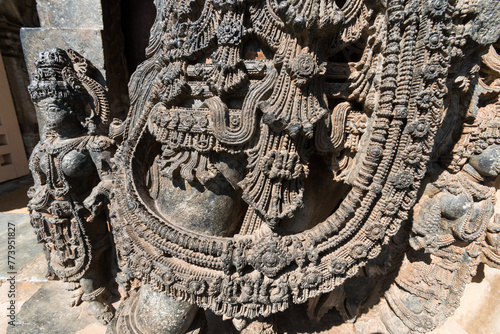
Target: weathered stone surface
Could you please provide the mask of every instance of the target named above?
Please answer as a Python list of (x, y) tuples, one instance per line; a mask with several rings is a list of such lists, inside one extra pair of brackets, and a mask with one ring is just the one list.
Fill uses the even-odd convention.
[[(171, 297), (153, 291), (149, 285), (143, 285), (138, 293), (134, 293), (130, 298), (130, 302), (117, 312), (121, 315), (116, 319), (119, 323), (110, 328), (108, 333), (112, 333), (111, 328), (116, 327), (121, 328), (125, 327), (130, 328), (138, 333), (162, 334), (166, 333), (173, 334), (177, 333), (181, 334), (187, 331), (194, 319), (198, 311), (198, 307), (190, 303), (179, 301)], [(130, 315), (136, 313), (136, 308), (138, 317), (131, 317)]]
[(55, 48), (49, 51), (39, 53), (35, 61), (36, 68), (33, 74), (33, 79), (28, 89), (32, 100), (37, 106), (43, 119), (42, 141), (37, 145), (30, 159), (30, 167), (35, 185), (28, 191), (31, 223), (37, 235), (37, 240), (44, 244), (48, 263), (49, 276), (74, 284), (75, 296), (74, 304), (78, 305), (82, 300), (89, 302), (88, 312), (104, 323), (109, 323), (114, 313), (109, 301), (110, 294), (108, 284), (111, 273), (106, 270), (112, 264), (108, 252), (111, 242), (104, 210), (108, 202), (111, 184), (111, 157), (115, 149), (115, 142), (106, 136), (110, 110), (104, 88), (96, 81), (91, 63), (74, 51)]
[[(45, 284), (26, 302), (22, 306), (17, 315), (18, 326), (7, 326), (7, 334), (22, 334), (26, 333), (41, 334), (65, 334), (76, 333), (95, 322), (94, 318), (90, 315), (86, 313), (85, 308), (71, 308), (72, 294), (65, 290), (65, 282), (52, 282), (49, 284)], [(66, 293), (61, 293), (61, 291), (66, 291)]]
[(63, 29), (79, 27), (81, 28), (96, 29), (102, 30), (104, 27), (102, 13), (101, 0), (37, 0), (37, 10), (40, 21), (41, 27), (49, 27)]
[[(32, 74), (35, 70), (35, 61), (40, 50), (44, 50), (46, 45), (49, 45), (63, 49), (72, 49), (91, 61), (98, 71), (96, 79), (101, 85), (105, 85), (106, 69), (102, 41), (102, 31), (97, 29), (69, 29), (47, 28), (23, 28), (20, 33), (22, 42), (24, 55), (28, 73)], [(41, 130), (45, 125), (41, 112), (35, 104), (37, 121)]]
[(48, 45), (59, 48), (64, 50), (69, 49), (73, 49), (87, 59), (91, 61), (101, 75), (97, 79), (101, 84), (105, 84), (104, 78), (106, 74), (105, 62), (103, 50), (102, 37), (102, 31), (99, 29), (88, 29), (72, 28), (68, 29), (52, 28), (23, 28), (21, 31), (21, 37), (24, 55), (26, 61), (28, 73), (33, 73), (36, 67), (34, 63), (38, 56), (38, 52), (46, 49)]
[[(16, 271), (30, 262), (43, 251), (43, 246), (36, 243), (36, 236), (33, 234), (32, 227), (29, 222), (29, 215), (26, 213), (4, 213), (0, 212), (0, 222), (2, 223), (0, 226), (0, 242), (4, 245), (7, 245), (8, 236), (8, 228), (15, 226), (15, 243), (17, 251), (15, 257)], [(0, 263), (0, 279), (4, 280), (10, 276), (6, 273), (13, 271), (8, 269), (8, 261), (6, 260)]]

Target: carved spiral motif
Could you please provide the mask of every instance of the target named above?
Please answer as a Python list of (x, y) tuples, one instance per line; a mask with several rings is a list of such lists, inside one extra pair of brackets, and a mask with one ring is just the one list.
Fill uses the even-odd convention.
[(310, 49), (306, 48), (301, 51), (301, 53), (290, 63), (290, 72), (291, 76), (295, 81), (296, 85), (300, 87), (303, 86), (311, 80), (318, 72), (318, 66), (316, 58), (313, 54), (308, 52)]

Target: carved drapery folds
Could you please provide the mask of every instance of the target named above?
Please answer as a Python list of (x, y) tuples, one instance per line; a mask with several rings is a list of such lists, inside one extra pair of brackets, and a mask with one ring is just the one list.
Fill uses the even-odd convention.
[[(315, 319), (334, 306), (348, 319), (364, 307), (349, 301), (349, 277), (370, 282), (390, 280), (400, 264), (401, 270), (386, 292), (374, 288), (369, 294), (380, 294), (378, 304), (367, 316), (376, 316), (390, 332), (429, 331), (439, 325), (452, 313), (480, 261), (499, 266), (498, 221), (492, 221), (494, 194), (490, 181), (498, 175), (499, 143), (498, 79), (500, 58), (492, 45), (500, 35), (496, 28), (488, 28), (486, 21), (498, 22), (485, 12), (498, 12), (498, 5), (484, 2), (432, 0), (346, 1), (217, 0), (179, 1), (156, 0), (157, 17), (151, 31), (148, 59), (135, 71), (130, 83), (131, 108), (126, 120), (113, 122), (109, 135), (121, 142), (113, 159), (110, 217), (119, 271), (117, 279), (122, 284), (138, 279), (156, 291), (236, 319), (253, 319), (286, 310), (291, 304), (311, 301), (310, 316)], [(99, 102), (101, 91), (80, 75), (77, 79)], [(109, 120), (103, 106), (90, 119), (99, 119), (102, 130)], [(84, 146), (101, 135), (79, 137)], [(315, 297), (327, 293), (336, 296), (324, 302)], [(78, 75), (79, 61), (73, 61)]]

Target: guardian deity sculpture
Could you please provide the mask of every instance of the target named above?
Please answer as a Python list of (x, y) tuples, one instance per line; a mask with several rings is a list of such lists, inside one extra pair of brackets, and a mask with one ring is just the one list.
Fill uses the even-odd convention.
[[(124, 292), (122, 303), (109, 328), (109, 333), (203, 333), (206, 329), (203, 308), (232, 321), (237, 332), (281, 333), (287, 327), (274, 315), (291, 313), (293, 305), (307, 303), (306, 312), (299, 315), (314, 323), (333, 310), (355, 326), (337, 326), (338, 333), (367, 333), (375, 329), (362, 326), (369, 323), (390, 333), (428, 332), (443, 324), (458, 306), (465, 287), (471, 281), (480, 262), (500, 266), (500, 223), (494, 213), (495, 191), (492, 182), (500, 171), (500, 57), (495, 46), (500, 34), (500, 3), (483, 0), (204, 0), (184, 1), (156, 0), (157, 17), (152, 27), (147, 57), (130, 79), (129, 90), (131, 105), (127, 118), (110, 124), (103, 91), (82, 68), (84, 62), (74, 51), (41, 53), (30, 92), (38, 104), (50, 90), (66, 89), (41, 106), (47, 116), (46, 134), (30, 160), (36, 181), (31, 202), (33, 226), (46, 246), (50, 266), (58, 277), (81, 283), (85, 296), (96, 295), (108, 284), (99, 278), (112, 274)], [(109, 246), (106, 218), (112, 235), (114, 269), (99, 267), (98, 242)], [(94, 102), (82, 111), (73, 105), (86, 99)], [(92, 277), (92, 290), (85, 290), (85, 278)], [(72, 176), (83, 179), (84, 183), (72, 183)]]

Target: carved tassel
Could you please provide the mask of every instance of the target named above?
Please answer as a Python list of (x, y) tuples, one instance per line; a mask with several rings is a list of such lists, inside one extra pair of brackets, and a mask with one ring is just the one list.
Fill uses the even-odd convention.
[(241, 230), (249, 230), (248, 224), (258, 226), (257, 219), (260, 215), (272, 227), (282, 218), (292, 216), (294, 211), (302, 205), (302, 199), (304, 188), (304, 180), (308, 172), (307, 163), (299, 153), (303, 149), (304, 137), (292, 138), (286, 133), (277, 134), (267, 128), (256, 149), (249, 152), (249, 167), (250, 171), (247, 176), (240, 184), (243, 190), (242, 198), (256, 211), (257, 216), (251, 212), (247, 213), (253, 217), (246, 218), (247, 222)]
[(290, 40), (286, 49), (277, 51), (277, 57), (282, 58), (284, 64), (280, 74), (274, 86), (273, 92), (269, 99), (258, 104), (264, 114), (263, 121), (271, 126), (275, 132), (280, 132), (284, 130), (293, 137), (297, 136), (302, 131), (309, 139), (313, 134), (313, 127), (316, 122), (327, 114), (327, 108), (326, 99), (322, 90), (322, 85), (323, 79), (317, 75), (324, 73), (326, 68), (323, 64), (318, 65), (316, 53), (309, 51), (309, 48), (302, 48), (298, 45), (296, 40)]
[(243, 20), (243, 13), (227, 12), (217, 30), (217, 37), (219, 45), (212, 58), (213, 67), (204, 75), (208, 83), (214, 90), (220, 93), (230, 93), (240, 88), (248, 79), (245, 66), (241, 58), (241, 41), (244, 33)]

